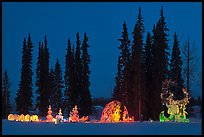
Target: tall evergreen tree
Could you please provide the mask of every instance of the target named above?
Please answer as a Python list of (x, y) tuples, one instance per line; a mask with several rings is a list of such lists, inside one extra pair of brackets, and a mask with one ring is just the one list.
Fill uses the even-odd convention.
[(72, 50), (70, 39), (68, 39), (67, 51), (65, 57), (65, 79), (64, 77), (65, 85), (65, 90), (64, 94), (65, 98), (64, 103), (66, 107), (65, 110), (68, 115), (69, 113), (72, 109), (72, 107), (76, 104), (73, 104), (74, 100), (73, 95), (74, 97), (73, 93), (74, 95), (73, 91), (74, 93), (73, 89), (74, 91), (73, 85), (74, 87), (73, 83), (74, 84), (73, 82), (74, 78), (74, 57), (73, 53), (74, 54)]
[(123, 24), (123, 28), (122, 35), (120, 39), (118, 39), (120, 42), (121, 43), (119, 47), (118, 47), (120, 51), (120, 54), (118, 58), (118, 65), (117, 67), (118, 71), (115, 78), (116, 82), (114, 90), (114, 98), (120, 101), (123, 105), (128, 106), (128, 78), (129, 74), (128, 72), (130, 56), (130, 41), (128, 37), (128, 31), (127, 26), (125, 21)]
[(115, 84), (114, 88), (113, 95), (112, 99), (115, 100), (121, 101), (121, 97), (120, 99), (121, 95), (121, 84), (122, 86), (121, 82), (122, 84), (121, 80), (122, 82), (121, 69), (121, 62), (120, 64), (121, 60), (120, 58), (122, 57), (120, 55), (118, 58), (117, 69), (117, 71), (115, 79)]
[(166, 79), (169, 78), (169, 69), (168, 69), (169, 67), (168, 58), (170, 54), (169, 53), (168, 36), (167, 32), (170, 30), (167, 28), (167, 24), (166, 24), (163, 10), (163, 6), (162, 5), (160, 12), (160, 18), (158, 22), (157, 23), (156, 30), (157, 28), (156, 32), (158, 37), (157, 42), (158, 48), (160, 52), (161, 49), (161, 55), (162, 71), (162, 79)]
[(85, 32), (83, 41), (82, 46), (82, 91), (80, 103), (81, 105), (81, 115), (86, 116), (91, 114), (92, 112), (92, 100), (90, 92), (90, 88), (89, 90), (91, 84), (90, 81), (90, 71), (89, 67), (90, 61), (91, 63), (89, 52), (88, 54), (88, 49), (90, 46), (88, 44), (88, 38), (86, 34)]
[(174, 96), (175, 99), (179, 100), (183, 98), (183, 93), (182, 89), (184, 80), (182, 79), (182, 75), (181, 70), (182, 72), (182, 66), (181, 53), (179, 47), (179, 41), (178, 41), (176, 33), (174, 35), (174, 40), (172, 53), (170, 63), (170, 78), (178, 84), (174, 90), (172, 90), (176, 92), (173, 92)]
[[(53, 68), (50, 69), (49, 78), (49, 89), (50, 95), (49, 93), (50, 97), (49, 95), (49, 101), (52, 108), (56, 110), (57, 106), (56, 103), (57, 105), (56, 101), (57, 103), (56, 91), (57, 93), (56, 81), (55, 76), (55, 72)], [(56, 112), (58, 112), (57, 110)]]
[(49, 61), (50, 55), (49, 50), (47, 44), (47, 38), (45, 34), (44, 41), (44, 45), (43, 47), (43, 42), (41, 43), (39, 43), (38, 60), (37, 62), (36, 75), (37, 78), (36, 83), (37, 88), (36, 93), (38, 94), (37, 96), (37, 100), (36, 105), (38, 109), (39, 107), (39, 115), (41, 116), (45, 116), (47, 113), (47, 107), (48, 107), (50, 102), (49, 101), (50, 94), (49, 87)]
[(57, 112), (59, 109), (60, 107), (63, 111), (64, 107), (62, 105), (62, 101), (63, 101), (62, 97), (63, 97), (62, 91), (64, 86), (63, 85), (62, 72), (61, 67), (59, 63), (58, 58), (57, 61), (55, 65), (55, 71), (54, 69), (55, 75), (56, 93), (55, 95), (57, 103), (56, 101), (56, 108), (53, 108), (53, 110)]
[(82, 66), (81, 51), (81, 43), (79, 35), (79, 34), (77, 31), (76, 38), (76, 44), (75, 57), (75, 61), (74, 74), (76, 85), (74, 91), (75, 92), (74, 95), (75, 95), (74, 98), (75, 99), (73, 103), (73, 104), (78, 105), (79, 112), (79, 114), (81, 109), (80, 102), (81, 97), (82, 85)]
[(168, 52), (169, 48), (168, 45), (168, 41), (167, 37), (168, 37), (167, 31), (169, 30), (167, 27), (163, 11), (163, 7), (162, 6), (160, 13), (160, 18), (156, 25), (153, 29), (153, 43), (152, 52), (153, 56), (152, 61), (153, 65), (152, 66), (152, 86), (153, 86), (152, 88), (153, 96), (152, 96), (154, 107), (153, 113), (151, 114), (151, 118), (155, 119), (153, 120), (158, 120), (158, 116), (161, 111), (161, 105), (162, 107), (160, 96), (162, 85), (162, 81), (163, 81), (169, 77), (168, 62), (168, 58), (169, 54)]
[[(49, 103), (49, 95), (50, 97), (49, 93), (50, 95), (49, 91), (50, 93), (49, 88), (49, 61), (50, 55), (47, 42), (47, 38), (45, 34), (44, 41), (43, 56), (43, 73), (44, 77), (43, 90), (43, 97), (44, 95), (43, 103), (44, 109), (46, 112), (47, 115), (47, 109), (46, 109), (49, 105), (50, 101)], [(44, 110), (43, 113), (45, 113)]]
[(121, 71), (122, 75), (121, 92), (122, 90), (121, 95), (121, 102), (126, 106), (128, 106), (128, 81), (129, 83), (128, 78), (129, 76), (128, 71), (129, 67), (130, 53), (130, 41), (128, 37), (128, 30), (126, 24), (126, 22), (124, 22), (123, 27), (122, 38), (118, 40), (122, 43), (121, 44), (119, 48), (121, 50), (120, 54), (121, 58)]
[(30, 34), (29, 34), (27, 42), (27, 47), (28, 45), (27, 52), (27, 57), (28, 65), (27, 63), (28, 67), (27, 65), (28, 70), (27, 75), (27, 81), (28, 79), (27, 83), (28, 89), (27, 95), (31, 97), (29, 98), (28, 99), (28, 105), (30, 108), (31, 109), (32, 109), (32, 105), (33, 99), (32, 101), (33, 95), (33, 87), (32, 78), (33, 72), (32, 67), (33, 66), (32, 63), (33, 54), (32, 56), (33, 48), (34, 47), (32, 43)]
[(152, 114), (152, 109), (154, 109), (150, 107), (152, 102), (152, 91), (151, 93), (152, 85), (152, 64), (153, 66), (152, 61), (152, 40), (151, 36), (149, 32), (147, 32), (146, 42), (145, 46), (144, 59), (144, 63), (145, 79), (145, 92), (144, 96), (145, 96), (144, 100), (145, 104), (144, 117), (145, 120), (148, 120), (150, 117), (151, 112)]
[(5, 118), (3, 119), (8, 118), (6, 117), (10, 114), (11, 110), (10, 94), (10, 83), (7, 70), (5, 70), (4, 73), (2, 80), (2, 94), (3, 92), (2, 97), (2, 118)]
[(38, 53), (37, 62), (36, 66), (37, 64), (36, 73), (36, 83), (37, 91), (36, 89), (37, 96), (36, 107), (39, 108), (40, 115), (44, 115), (42, 113), (43, 109), (44, 109), (42, 104), (43, 100), (43, 95), (41, 94), (43, 94), (42, 90), (43, 92), (43, 86), (44, 80), (43, 76), (45, 76), (41, 73), (43, 73), (43, 64), (42, 66), (43, 62), (43, 43), (39, 42)]
[(47, 109), (46, 109), (49, 105), (49, 98), (50, 94), (49, 87), (49, 61), (50, 55), (49, 50), (47, 44), (47, 38), (45, 34), (44, 42), (44, 46), (43, 47), (43, 43), (39, 42), (38, 55), (37, 61), (36, 76), (36, 81), (37, 91), (36, 89), (37, 97), (36, 106), (39, 110), (39, 115), (41, 116), (45, 116), (47, 113)]
[(33, 75), (32, 68), (32, 57), (33, 45), (31, 39), (30, 34), (29, 34), (27, 42), (27, 45), (24, 37), (24, 39), (22, 53), (22, 64), (21, 75), (21, 79), (19, 83), (19, 87), (18, 91), (16, 95), (17, 95), (15, 99), (16, 103), (16, 111), (20, 114), (26, 114), (30, 112), (28, 111), (32, 109), (32, 99), (33, 95), (32, 90), (32, 73)]
[(139, 10), (136, 24), (135, 25), (133, 33), (133, 40), (132, 49), (131, 68), (132, 70), (130, 71), (132, 75), (132, 82), (129, 84), (133, 86), (130, 88), (132, 93), (134, 97), (133, 102), (130, 102), (130, 105), (133, 105), (133, 115), (135, 119), (136, 120), (140, 119), (140, 117), (143, 112), (142, 113), (143, 105), (143, 95), (142, 95), (144, 92), (144, 77), (143, 58), (143, 41), (144, 25), (143, 21), (144, 21), (141, 14), (141, 9), (139, 6)]

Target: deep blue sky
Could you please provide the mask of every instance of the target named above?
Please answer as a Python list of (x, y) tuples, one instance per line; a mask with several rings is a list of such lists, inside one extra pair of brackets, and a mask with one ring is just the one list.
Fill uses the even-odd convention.
[[(39, 2), (35, 3), (31, 2), (26, 2), (10, 3), (2, 2), (2, 8), (2, 72), (7, 68), (11, 84), (11, 90), (12, 102), (18, 87), (20, 79), (22, 42), (25, 36), (26, 40), (29, 32), (34, 45), (33, 58), (33, 85), (36, 80), (36, 74), (35, 76), (38, 48), (38, 42), (44, 40), (44, 35), (47, 35), (49, 51), (50, 51), (50, 66), (54, 66), (58, 57), (64, 75), (65, 57), (68, 37), (71, 38), (71, 43), (75, 46), (76, 36), (76, 32), (79, 32), (81, 41), (83, 40), (83, 34), (86, 32), (88, 36), (90, 48), (88, 49), (92, 61), (90, 65), (91, 73), (90, 77), (91, 85), (90, 89), (92, 97), (111, 97), (114, 85), (114, 80), (116, 72), (117, 62), (117, 58), (119, 54), (118, 46), (120, 44), (118, 40), (121, 36), (122, 26), (123, 22), (126, 21), (130, 40), (132, 40), (132, 33), (137, 17), (139, 5), (140, 6), (144, 20), (145, 30), (151, 32), (153, 24), (156, 23), (159, 17), (161, 7), (163, 4), (164, 14), (166, 18), (167, 26), (170, 29), (169, 34), (169, 44), (171, 49), (172, 47), (174, 31), (175, 33), (176, 31), (181, 45), (190, 37), (190, 42), (193, 42), (196, 47), (195, 53), (198, 57), (196, 64), (198, 64), (197, 68), (196, 79), (192, 86), (193, 90), (192, 95), (195, 96), (201, 95), (201, 74), (202, 38), (202, 3), (200, 2), (192, 3), (194, 2), (174, 2), (143, 2), (87, 2), (47, 3)], [(144, 36), (146, 37), (146, 32)]]

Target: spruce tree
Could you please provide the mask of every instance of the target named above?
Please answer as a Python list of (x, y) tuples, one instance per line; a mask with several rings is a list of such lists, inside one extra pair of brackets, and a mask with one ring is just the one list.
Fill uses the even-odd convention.
[(32, 68), (32, 56), (33, 46), (30, 35), (29, 33), (27, 42), (26, 44), (26, 39), (24, 38), (23, 46), (22, 51), (22, 62), (21, 75), (21, 79), (19, 83), (19, 88), (16, 94), (17, 95), (15, 99), (16, 103), (16, 111), (20, 114), (27, 114), (30, 112), (28, 111), (32, 109), (32, 99), (33, 95), (32, 90), (32, 73), (33, 75)]
[(178, 100), (183, 99), (183, 93), (182, 89), (184, 80), (182, 78), (182, 72), (181, 74), (182, 68), (182, 64), (181, 53), (179, 47), (179, 42), (176, 34), (175, 32), (174, 37), (173, 47), (170, 63), (170, 78), (177, 83), (177, 85), (173, 91), (175, 92), (173, 92), (174, 96), (174, 99)]
[(144, 25), (143, 21), (144, 21), (141, 14), (141, 9), (139, 6), (139, 11), (136, 24), (135, 25), (133, 33), (133, 41), (132, 48), (131, 69), (130, 73), (132, 76), (132, 80), (130, 84), (132, 87), (130, 88), (132, 93), (134, 96), (133, 102), (130, 102), (130, 105), (133, 105), (133, 115), (135, 119), (136, 120), (140, 119), (140, 115), (142, 114), (143, 104), (143, 95), (142, 95), (144, 92), (144, 77), (143, 58), (143, 41)]
[(144, 52), (144, 63), (145, 79), (145, 92), (144, 96), (145, 96), (144, 100), (145, 104), (144, 119), (147, 120), (149, 119), (151, 113), (153, 108), (150, 107), (152, 102), (152, 91), (151, 93), (152, 87), (152, 64), (153, 66), (152, 61), (152, 38), (149, 32), (147, 32), (146, 42)]
[(43, 82), (43, 76), (42, 78), (43, 74), (42, 76), (43, 64), (42, 66), (43, 58), (43, 43), (42, 45), (40, 41), (39, 43), (38, 52), (37, 62), (36, 66), (37, 64), (36, 73), (36, 83), (37, 91), (36, 89), (37, 96), (36, 101), (37, 99), (36, 103), (36, 107), (40, 109), (39, 110), (41, 113), (43, 109), (42, 106), (42, 96), (43, 84), (42, 86)]
[[(49, 98), (49, 102), (52, 108), (54, 108), (56, 110), (55, 108), (57, 108), (56, 102), (57, 102), (56, 92), (57, 92), (56, 82), (55, 77), (55, 72), (53, 68), (50, 69), (49, 78), (49, 93), (50, 91)], [(57, 111), (58, 113), (58, 110)]]
[(158, 120), (158, 116), (162, 109), (161, 107), (162, 107), (160, 96), (161, 91), (162, 87), (162, 81), (163, 81), (168, 78), (169, 78), (168, 61), (169, 52), (168, 54), (169, 47), (168, 46), (168, 41), (167, 37), (168, 37), (167, 31), (169, 30), (167, 27), (163, 11), (163, 7), (162, 6), (160, 13), (160, 18), (155, 27), (155, 25), (154, 24), (153, 33), (153, 38), (152, 55), (153, 53), (152, 62), (152, 101), (153, 99), (152, 104), (154, 109), (152, 115), (151, 113), (151, 118), (155, 120)]
[(70, 39), (68, 39), (67, 49), (66, 49), (67, 51), (65, 57), (65, 79), (64, 77), (65, 85), (65, 90), (64, 94), (65, 98), (64, 103), (66, 108), (65, 109), (67, 110), (65, 110), (68, 115), (70, 111), (71, 111), (73, 106), (74, 106), (73, 102), (74, 90), (73, 85), (74, 87), (73, 79), (74, 81), (74, 57), (73, 53), (74, 54), (72, 50)]
[(10, 83), (7, 70), (5, 70), (3, 75), (2, 82), (2, 94), (3, 92), (2, 97), (2, 118), (5, 119), (6, 119), (11, 112), (11, 108), (10, 95)]
[(37, 80), (36, 81), (37, 91), (36, 89), (37, 97), (36, 106), (39, 110), (39, 115), (42, 116), (43, 116), (47, 115), (47, 107), (48, 107), (50, 102), (49, 101), (50, 94), (49, 87), (49, 61), (50, 55), (49, 50), (47, 44), (47, 39), (45, 34), (44, 40), (44, 44), (40, 42), (39, 41), (38, 56), (37, 61), (36, 76)]
[(62, 72), (61, 67), (59, 63), (58, 58), (57, 61), (55, 65), (55, 71), (54, 69), (55, 75), (56, 89), (55, 94), (56, 92), (55, 96), (56, 94), (55, 98), (56, 96), (56, 103), (55, 101), (56, 105), (56, 108), (53, 108), (53, 111), (57, 111), (56, 112), (60, 109), (58, 108), (64, 109), (64, 107), (62, 105), (63, 101), (62, 96), (63, 98), (63, 94), (62, 91), (64, 86), (63, 85)]
[(128, 75), (129, 77), (128, 73), (129, 65), (130, 53), (129, 49), (130, 51), (130, 41), (128, 37), (128, 30), (126, 24), (126, 22), (124, 22), (123, 27), (122, 38), (118, 40), (122, 43), (121, 44), (119, 48), (122, 51), (120, 52), (121, 58), (121, 71), (122, 75), (121, 92), (121, 102), (124, 104), (122, 105), (128, 106)]
[(39, 42), (38, 53), (37, 61), (36, 76), (36, 81), (37, 91), (36, 89), (37, 97), (36, 106), (39, 110), (39, 115), (41, 116), (43, 116), (47, 115), (47, 109), (46, 109), (49, 105), (49, 98), (50, 94), (49, 87), (49, 61), (50, 55), (49, 50), (47, 44), (47, 38), (45, 34), (44, 43)]
[(33, 95), (33, 87), (32, 78), (33, 72), (32, 67), (33, 66), (32, 63), (33, 54), (32, 56), (33, 48), (34, 47), (32, 43), (30, 34), (29, 34), (27, 42), (27, 47), (28, 45), (27, 52), (27, 57), (28, 65), (27, 63), (28, 67), (27, 65), (28, 70), (27, 75), (27, 81), (28, 79), (27, 83), (28, 89), (27, 96), (29, 96), (28, 100), (28, 104), (27, 104), (29, 107), (29, 109), (32, 109), (32, 105), (33, 99), (32, 101)]
[(168, 36), (167, 32), (170, 30), (167, 28), (167, 25), (165, 19), (163, 9), (163, 5), (161, 8), (160, 14), (160, 18), (158, 22), (158, 33), (159, 37), (158, 41), (158, 45), (160, 45), (162, 52), (164, 55), (162, 57), (163, 72), (163, 76), (162, 78), (163, 80), (169, 78), (169, 65), (168, 60), (169, 60), (168, 58), (170, 54), (169, 53)]
[(121, 102), (122, 102), (123, 105), (128, 106), (128, 77), (129, 75), (128, 70), (129, 66), (130, 52), (130, 41), (128, 37), (128, 31), (127, 26), (125, 21), (123, 24), (123, 28), (122, 35), (120, 39), (118, 39), (120, 42), (120, 46), (118, 47), (120, 51), (120, 54), (118, 58), (118, 63), (117, 67), (118, 71), (116, 75), (115, 82), (116, 82), (114, 90), (113, 98)]
[(77, 105), (79, 109), (79, 113), (80, 113), (81, 107), (80, 103), (82, 88), (82, 66), (81, 51), (81, 43), (79, 35), (79, 34), (77, 31), (76, 38), (76, 43), (75, 58), (74, 74), (75, 80), (74, 82), (77, 82), (75, 83), (76, 85), (74, 91), (74, 100), (73, 104)]
[(86, 34), (85, 32), (83, 41), (82, 46), (82, 91), (80, 103), (81, 105), (81, 115), (86, 116), (91, 114), (92, 112), (92, 100), (91, 96), (90, 89), (89, 89), (91, 84), (90, 81), (90, 71), (89, 67), (90, 61), (91, 63), (89, 52), (88, 54), (88, 49), (90, 46), (88, 44), (88, 38)]
[(47, 42), (47, 38), (45, 34), (44, 40), (44, 44), (43, 55), (43, 73), (44, 77), (43, 90), (43, 95), (45, 96), (43, 102), (44, 108), (47, 112), (46, 108), (49, 106), (49, 95), (50, 97), (49, 93), (50, 95), (49, 91), (50, 93), (49, 88), (49, 61), (50, 55)]
[(120, 58), (121, 58), (119, 55), (118, 60), (117, 67), (117, 71), (115, 79), (115, 84), (114, 88), (113, 95), (112, 99), (115, 100), (121, 101), (121, 97), (120, 99), (121, 95), (121, 84), (122, 86), (121, 82), (122, 78), (121, 77), (121, 62), (120, 64), (121, 60)]
[[(157, 119), (157, 116), (155, 108), (155, 106), (156, 108), (157, 107), (157, 111), (160, 105), (161, 105), (159, 96), (158, 95), (158, 94), (161, 90), (160, 84), (162, 84), (159, 82), (162, 82), (162, 77), (161, 79), (162, 75), (161, 72), (162, 72), (160, 56), (158, 52), (158, 47), (159, 45), (157, 44), (158, 39), (158, 35), (155, 23), (154, 25), (153, 28), (152, 32), (153, 30), (152, 43), (152, 91), (151, 89), (152, 94), (150, 104), (150, 109), (152, 113), (148, 114), (151, 116), (148, 118), (155, 120)], [(154, 105), (157, 101), (157, 106)], [(158, 89), (155, 89), (156, 88)], [(157, 91), (158, 90), (160, 91)]]

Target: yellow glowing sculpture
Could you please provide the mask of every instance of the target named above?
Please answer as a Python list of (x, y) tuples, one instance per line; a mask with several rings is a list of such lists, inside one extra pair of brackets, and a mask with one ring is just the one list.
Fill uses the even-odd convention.
[(19, 115), (15, 114), (9, 114), (8, 116), (8, 120), (11, 121), (15, 121), (13, 120), (20, 121), (25, 122), (23, 121), (29, 122), (30, 121), (34, 122), (35, 121), (39, 121), (38, 116), (37, 115), (33, 115), (31, 116), (28, 114), (24, 116), (24, 114)]
[(101, 116), (101, 120), (99, 121), (104, 122), (119, 122), (121, 118), (122, 120), (123, 121), (129, 121), (129, 118), (127, 109), (124, 105), (124, 109), (122, 113), (121, 107), (123, 107), (122, 103), (118, 102), (120, 101), (114, 100), (112, 101), (106, 105), (103, 111)]
[(25, 119), (24, 113), (23, 115), (22, 113), (19, 117), (19, 121), (24, 121)]
[[(171, 115), (168, 118), (164, 116), (164, 111), (161, 112), (159, 117), (161, 122), (171, 121), (180, 122), (189, 122), (189, 120), (185, 118), (187, 113), (186, 110), (186, 106), (189, 102), (190, 97), (186, 89), (184, 88), (182, 88), (182, 90), (185, 96), (185, 98), (181, 100), (174, 100), (173, 97), (173, 93), (170, 92), (169, 89), (172, 84), (176, 84), (170, 80), (165, 80), (163, 83), (163, 89), (162, 87), (163, 92), (161, 93), (161, 97), (163, 105), (166, 105), (168, 109), (167, 112), (167, 113)], [(169, 94), (169, 96), (166, 95)]]
[(14, 120), (19, 121), (19, 115), (15, 114), (14, 115)]
[(14, 121), (15, 119), (14, 115), (13, 114), (9, 114), (8, 117), (9, 122), (10, 121)]
[(30, 121), (35, 122), (35, 121), (39, 121), (38, 116), (37, 115), (33, 115), (30, 117)]
[(26, 116), (25, 114), (24, 120), (28, 122), (29, 120), (30, 122), (30, 115), (28, 113)]
[(115, 108), (115, 112), (113, 114), (113, 121), (115, 122), (119, 122), (121, 114), (119, 113), (121, 113), (120, 106), (121, 105), (116, 105)]

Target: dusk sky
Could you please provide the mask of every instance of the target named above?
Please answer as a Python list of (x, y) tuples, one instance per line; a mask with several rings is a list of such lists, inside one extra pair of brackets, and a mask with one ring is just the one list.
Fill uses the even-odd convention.
[[(64, 77), (65, 65), (65, 57), (68, 37), (71, 39), (71, 44), (75, 46), (76, 44), (76, 32), (79, 32), (81, 41), (83, 41), (83, 34), (87, 33), (90, 48), (88, 49), (91, 60), (90, 68), (91, 72), (90, 77), (91, 86), (90, 89), (92, 97), (111, 97), (115, 83), (114, 79), (116, 74), (117, 64), (117, 59), (119, 55), (119, 48), (120, 43), (117, 39), (121, 38), (122, 25), (125, 20), (126, 22), (131, 42), (132, 40), (132, 33), (138, 14), (138, 7), (140, 6), (143, 14), (145, 30), (150, 32), (152, 35), (152, 30), (153, 24), (159, 20), (161, 6), (163, 5), (167, 26), (169, 29), (169, 41), (170, 49), (172, 49), (173, 41), (173, 35), (176, 31), (180, 44), (180, 48), (184, 44), (188, 37), (190, 38), (190, 43), (196, 47), (194, 51), (198, 58), (195, 60), (197, 65), (197, 72), (195, 75), (196, 78), (192, 84), (192, 95), (197, 96), (202, 94), (202, 65), (202, 6), (202, 2), (117, 2), (53, 2), (19, 2), (15, 3), (9, 2), (2, 2), (2, 74), (5, 69), (7, 69), (11, 85), (11, 99), (13, 103), (17, 91), (20, 78), (21, 62), (23, 41), (24, 37), (27, 39), (29, 32), (34, 46), (33, 53), (33, 82), (34, 88), (33, 92), (35, 98), (36, 67), (38, 52), (38, 42), (44, 40), (44, 35), (47, 34), (48, 46), (50, 53), (50, 67), (54, 67), (57, 58), (62, 68), (63, 77)], [(146, 32), (145, 33), (144, 40), (146, 39)]]

